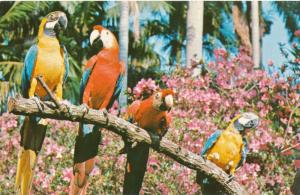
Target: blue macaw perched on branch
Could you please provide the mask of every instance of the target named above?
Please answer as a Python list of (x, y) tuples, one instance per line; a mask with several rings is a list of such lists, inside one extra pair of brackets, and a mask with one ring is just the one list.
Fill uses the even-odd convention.
[[(65, 82), (68, 75), (69, 68), (68, 55), (65, 47), (61, 45), (57, 37), (59, 31), (67, 28), (67, 18), (64, 12), (56, 11), (50, 13), (44, 18), (42, 20), (39, 28), (38, 37), (38, 42), (30, 48), (26, 55), (22, 75), (22, 95), (26, 98), (33, 98), (41, 110), (41, 104), (38, 99), (47, 100), (47, 93), (36, 79), (40, 75), (51, 90), (55, 93), (58, 100), (62, 100), (62, 93), (63, 83)], [(18, 157), (18, 163), (16, 179), (16, 186), (18, 194), (26, 195), (29, 194), (31, 187), (33, 175), (33, 170), (37, 159), (37, 155), (41, 148), (45, 136), (47, 125), (47, 120), (31, 116), (25, 118), (24, 122), (21, 128), (21, 148)]]
[[(221, 168), (227, 173), (231, 175), (231, 180), (237, 168), (244, 164), (247, 154), (247, 140), (244, 136), (246, 129), (256, 128), (259, 123), (259, 117), (253, 113), (245, 113), (238, 115), (232, 119), (228, 127), (223, 131), (218, 130), (208, 138), (201, 152), (201, 156), (210, 161), (214, 163)], [(202, 178), (201, 173), (197, 173), (197, 182), (201, 187), (203, 194), (216, 194), (221, 193), (222, 195), (221, 189), (217, 189), (217, 185), (214, 184), (206, 178)]]
[[(83, 74), (80, 87), (80, 100), (88, 113), (88, 108), (99, 109), (109, 109), (120, 94), (125, 71), (125, 64), (119, 61), (119, 48), (117, 40), (112, 32), (105, 28), (99, 25), (96, 25), (90, 36), (90, 45), (99, 40), (103, 43), (103, 47), (98, 54), (91, 57), (88, 61)], [(78, 135), (76, 139), (74, 157), (74, 164), (73, 177), (71, 183), (71, 194), (85, 194), (87, 189), (87, 183), (88, 177), (94, 166), (96, 156), (98, 152), (98, 147), (101, 137), (100, 127), (98, 126), (80, 123)]]

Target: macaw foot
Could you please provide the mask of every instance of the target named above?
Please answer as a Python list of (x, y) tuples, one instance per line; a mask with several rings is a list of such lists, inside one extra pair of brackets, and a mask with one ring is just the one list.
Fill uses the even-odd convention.
[(82, 118), (88, 113), (90, 108), (88, 106), (86, 103), (84, 103), (80, 105), (80, 107), (82, 111), (83, 115), (82, 113)]
[(61, 100), (63, 101), (59, 101), (61, 111), (60, 109), (61, 112), (66, 112), (66, 111), (70, 113), (70, 109), (72, 108), (70, 108), (72, 104), (68, 101), (66, 100)]
[(232, 174), (230, 174), (228, 178), (225, 182), (227, 184), (231, 182), (234, 178), (234, 175)]
[(106, 125), (108, 125), (109, 121), (108, 117), (108, 113), (107, 109), (103, 108), (105, 109), (101, 109), (101, 111), (102, 111), (104, 116), (106, 119)]
[(35, 96), (30, 99), (34, 100), (40, 112), (42, 112), (44, 109), (44, 105), (40, 99), (37, 97)]

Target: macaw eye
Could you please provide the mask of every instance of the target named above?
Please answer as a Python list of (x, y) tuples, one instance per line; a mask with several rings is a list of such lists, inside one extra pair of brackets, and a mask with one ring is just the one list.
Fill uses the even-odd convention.
[(52, 13), (49, 17), (49, 20), (52, 21), (56, 20), (57, 18), (57, 16), (53, 14)]

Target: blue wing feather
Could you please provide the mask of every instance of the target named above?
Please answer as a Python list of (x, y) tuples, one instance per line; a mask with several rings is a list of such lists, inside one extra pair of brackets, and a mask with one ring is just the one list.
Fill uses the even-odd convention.
[(69, 62), (68, 53), (65, 46), (63, 45), (61, 45), (62, 48), (64, 52), (64, 59), (65, 69), (65, 73), (63, 83), (65, 83), (68, 77), (69, 71), (69, 66), (70, 68)]
[(218, 130), (210, 136), (206, 142), (202, 150), (201, 155), (202, 156), (206, 155), (207, 151), (211, 148), (218, 139), (220, 137), (221, 133), (221, 132), (222, 131)]
[(82, 103), (83, 98), (83, 94), (88, 81), (92, 70), (92, 68), (89, 68), (85, 70), (82, 77), (80, 84), (80, 102)]
[(38, 49), (37, 45), (35, 44), (32, 46), (31, 46), (27, 53), (25, 58), (24, 65), (22, 72), (22, 78), (21, 83), (22, 93), (23, 97), (28, 98), (28, 93), (30, 85), (30, 82), (34, 68), (36, 60)]
[(107, 109), (111, 108), (116, 99), (118, 98), (121, 92), (123, 84), (124, 77), (125, 76), (121, 73), (118, 78), (114, 91), (113, 96), (112, 96), (107, 108), (109, 108)]
[(248, 144), (246, 138), (243, 138), (243, 147), (241, 151), (241, 159), (239, 163), (236, 168), (240, 167), (241, 166), (245, 163), (247, 154), (248, 152)]

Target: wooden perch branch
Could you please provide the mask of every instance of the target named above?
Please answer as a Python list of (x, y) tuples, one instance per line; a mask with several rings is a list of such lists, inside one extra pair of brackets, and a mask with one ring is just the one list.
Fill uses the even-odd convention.
[[(21, 97), (17, 97), (15, 98), (9, 98), (8, 103), (8, 108), (9, 112), (19, 115), (33, 115), (45, 118), (49, 118), (61, 120), (67, 120), (88, 123), (100, 125), (109, 130), (121, 136), (123, 136), (133, 141), (147, 143), (151, 145), (151, 140), (149, 134), (144, 130), (122, 119), (110, 114), (97, 110), (91, 109), (85, 114), (81, 106), (69, 105), (61, 104), (62, 109), (57, 110), (57, 106), (51, 102), (43, 102), (45, 106), (41, 112), (33, 99), (25, 99)], [(248, 194), (236, 181), (227, 182), (229, 178), (226, 173), (214, 164), (209, 161), (204, 160), (200, 155), (197, 155), (185, 149), (166, 139), (162, 139), (159, 147), (153, 147), (153, 149), (170, 157), (181, 164), (190, 168), (198, 171), (202, 174), (215, 181), (229, 194)]]

